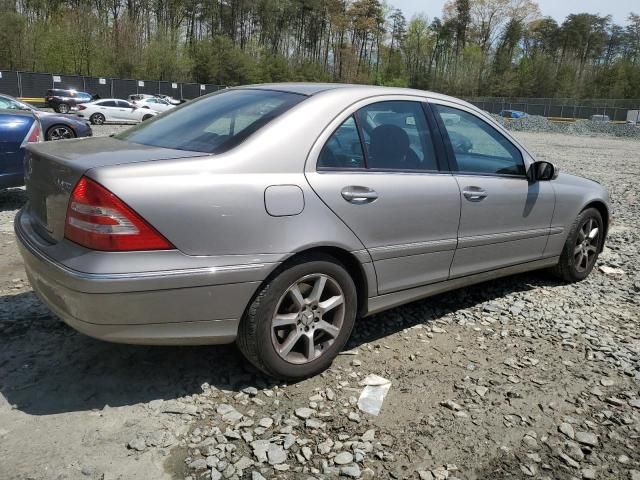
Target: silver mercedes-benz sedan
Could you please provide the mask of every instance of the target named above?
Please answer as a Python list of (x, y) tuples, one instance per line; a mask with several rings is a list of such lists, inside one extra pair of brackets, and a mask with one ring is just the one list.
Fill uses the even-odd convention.
[(304, 378), (326, 369), (346, 343), (356, 318), (452, 289), (524, 271), (550, 267), (563, 281), (578, 282), (589, 275), (602, 249), (610, 220), (608, 193), (596, 182), (559, 172), (551, 163), (539, 160), (488, 115), (462, 100), (418, 90), (333, 84), (275, 84), (232, 88), (185, 104), (114, 137), (30, 145), (25, 167), (28, 203), (18, 214), (14, 226), (31, 284), (42, 300), (69, 325), (84, 333), (108, 341), (145, 344), (221, 344), (235, 341), (248, 360), (267, 374), (286, 379)]

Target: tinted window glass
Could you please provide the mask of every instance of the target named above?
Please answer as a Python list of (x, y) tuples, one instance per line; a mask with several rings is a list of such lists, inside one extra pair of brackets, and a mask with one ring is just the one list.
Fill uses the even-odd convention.
[(97, 105), (105, 107), (114, 107), (116, 106), (116, 102), (114, 101), (102, 101), (100, 102), (96, 102), (96, 106)]
[(389, 101), (368, 105), (357, 112), (359, 122), (367, 151), (367, 167), (372, 168), (420, 170), (438, 170), (434, 147), (424, 113), (420, 103), (408, 101)]
[(319, 157), (317, 168), (364, 168), (364, 157), (361, 144), (356, 125), (352, 115), (335, 131), (324, 146)]
[(451, 143), (459, 171), (469, 173), (492, 174), (525, 175), (525, 168), (521, 153), (510, 141), (487, 123), (474, 115), (464, 111), (439, 105), (434, 105), (444, 124)]
[(117, 102), (117, 106), (121, 108), (131, 108), (132, 105), (128, 102), (120, 100), (118, 101)]
[(270, 121), (306, 98), (305, 96), (286, 92), (254, 89), (237, 89), (209, 95), (185, 104), (178, 108), (172, 110), (169, 114), (141, 124), (120, 134), (117, 138), (136, 143), (161, 147), (210, 153), (219, 153), (234, 147)]

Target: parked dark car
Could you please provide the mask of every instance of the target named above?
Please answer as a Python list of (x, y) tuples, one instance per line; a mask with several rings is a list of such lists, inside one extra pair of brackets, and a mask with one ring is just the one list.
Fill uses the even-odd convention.
[(30, 105), (20, 101), (8, 95), (0, 94), (0, 109), (30, 111), (38, 117), (41, 123), (44, 139), (48, 141), (92, 136), (92, 130), (89, 122), (76, 117), (53, 113), (40, 110)]
[(523, 118), (527, 118), (529, 115), (525, 112), (514, 110), (504, 110), (499, 113), (499, 115), (505, 118), (510, 118), (514, 119)]
[(42, 131), (40, 123), (36, 115), (29, 111), (19, 110), (8, 110), (0, 109), (0, 189), (15, 187), (24, 185), (24, 164), (25, 146), (30, 143), (42, 141)]
[(85, 103), (91, 101), (94, 97), (90, 94), (85, 92), (81, 92), (71, 89), (48, 89), (45, 96), (45, 101), (48, 107), (53, 109), (59, 113), (65, 114), (70, 112), (72, 108), (81, 103)]

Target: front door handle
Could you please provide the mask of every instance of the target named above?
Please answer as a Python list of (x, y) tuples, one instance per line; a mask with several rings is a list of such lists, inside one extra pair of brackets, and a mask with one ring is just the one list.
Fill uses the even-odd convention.
[(477, 202), (482, 200), (488, 196), (488, 194), (486, 190), (480, 187), (471, 186), (463, 188), (463, 194), (466, 199), (473, 202)]
[(342, 189), (341, 192), (342, 197), (347, 201), (351, 203), (357, 204), (361, 204), (370, 203), (374, 201), (378, 198), (378, 194), (373, 190), (367, 187), (359, 186), (347, 186)]

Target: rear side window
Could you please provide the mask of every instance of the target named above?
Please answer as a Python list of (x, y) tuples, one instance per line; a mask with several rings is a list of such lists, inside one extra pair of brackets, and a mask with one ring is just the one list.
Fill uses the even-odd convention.
[(420, 103), (411, 101), (386, 101), (372, 104), (362, 108), (357, 113), (360, 126), (367, 151), (367, 163), (369, 168), (413, 170), (437, 170), (438, 168), (434, 146), (424, 112)]
[(432, 136), (421, 103), (411, 101), (384, 101), (365, 106), (350, 117), (333, 133), (324, 146), (319, 157), (317, 167), (335, 169), (361, 168), (389, 170), (401, 170), (438, 171), (438, 165)]
[(465, 173), (508, 175), (525, 175), (525, 169), (521, 151), (503, 135), (483, 120), (468, 112), (454, 108), (433, 104), (435, 111), (439, 114), (447, 132), (450, 141), (458, 171)]
[(116, 136), (116, 138), (130, 142), (159, 147), (208, 153), (221, 153), (234, 147), (272, 120), (302, 101), (307, 96), (286, 92), (255, 89), (237, 89), (206, 96), (172, 110), (169, 114), (141, 124)]
[(350, 116), (332, 135), (324, 146), (322, 150), (317, 164), (318, 168), (364, 168), (364, 155), (356, 124), (353, 116)]
[(116, 102), (114, 101), (104, 101), (100, 102), (96, 102), (96, 106), (97, 105), (105, 107), (116, 107)]

